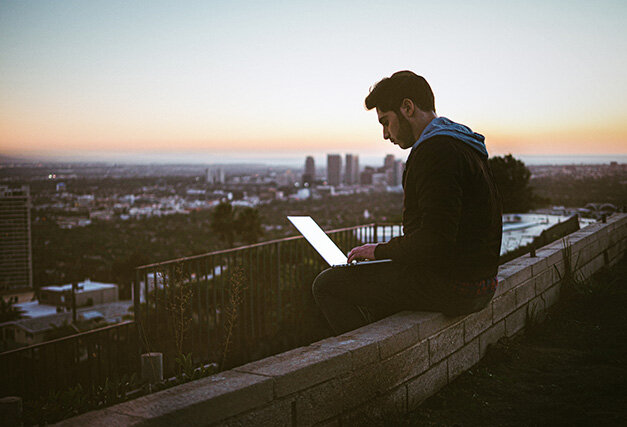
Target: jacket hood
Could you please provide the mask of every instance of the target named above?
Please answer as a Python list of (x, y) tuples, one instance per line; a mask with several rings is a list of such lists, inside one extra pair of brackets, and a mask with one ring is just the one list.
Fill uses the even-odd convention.
[(470, 146), (486, 157), (488, 157), (488, 153), (485, 144), (485, 137), (478, 133), (473, 132), (470, 128), (464, 125), (456, 123), (445, 117), (436, 117), (426, 127), (416, 142), (412, 147), (412, 151), (416, 149), (422, 142), (436, 136), (443, 135), (452, 137)]

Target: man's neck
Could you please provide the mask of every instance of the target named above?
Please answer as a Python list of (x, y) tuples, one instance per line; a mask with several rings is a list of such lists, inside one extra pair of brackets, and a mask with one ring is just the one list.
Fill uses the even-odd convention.
[(418, 116), (416, 121), (412, 123), (412, 129), (414, 133), (415, 139), (416, 141), (420, 137), (424, 130), (429, 124), (433, 119), (437, 118), (437, 114), (433, 111), (427, 112), (423, 112), (421, 111)]

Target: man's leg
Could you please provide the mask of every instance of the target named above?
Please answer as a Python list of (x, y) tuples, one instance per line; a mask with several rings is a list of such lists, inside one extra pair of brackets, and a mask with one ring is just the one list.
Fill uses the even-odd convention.
[(392, 263), (370, 264), (358, 266), (327, 269), (318, 275), (312, 286), (314, 298), (327, 320), (336, 335), (361, 327), (369, 322), (361, 307), (377, 311), (377, 314), (389, 315), (407, 308), (406, 301), (406, 296), (401, 293), (399, 268)]

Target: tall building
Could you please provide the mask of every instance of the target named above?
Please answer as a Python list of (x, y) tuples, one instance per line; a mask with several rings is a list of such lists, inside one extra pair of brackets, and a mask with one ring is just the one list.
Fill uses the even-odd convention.
[(225, 182), (225, 174), (223, 169), (221, 168), (209, 168), (211, 169), (206, 169), (206, 182), (209, 184), (224, 184)]
[(387, 170), (392, 169), (394, 166), (395, 160), (395, 156), (391, 154), (387, 154), (384, 160), (384, 169)]
[(350, 154), (346, 154), (345, 161), (345, 174), (344, 178), (345, 178), (344, 182), (348, 185), (354, 185), (359, 183), (359, 159), (358, 155)]
[(302, 183), (305, 184), (305, 183), (312, 184), (315, 182), (315, 165), (314, 158), (311, 156), (307, 156), (305, 161), (305, 165), (304, 172), (302, 178)]
[(375, 173), (375, 169), (369, 166), (366, 166), (364, 170), (364, 171), (361, 172), (360, 177), (360, 184), (363, 185), (371, 185), (372, 183), (372, 178)]
[(333, 186), (339, 186), (341, 182), (341, 170), (342, 162), (340, 154), (327, 154), (327, 181), (328, 185)]
[(32, 256), (30, 212), (30, 201), (29, 186), (18, 188), (10, 188), (6, 186), (0, 186), (0, 289), (32, 288)]
[(385, 174), (386, 172), (386, 180), (388, 185), (394, 187), (402, 186), (402, 182), (403, 168), (404, 168), (402, 160), (395, 160), (391, 167), (386, 169)]
[(394, 170), (394, 181), (393, 186), (401, 186), (403, 185), (403, 181), (404, 163), (401, 159), (395, 161)]

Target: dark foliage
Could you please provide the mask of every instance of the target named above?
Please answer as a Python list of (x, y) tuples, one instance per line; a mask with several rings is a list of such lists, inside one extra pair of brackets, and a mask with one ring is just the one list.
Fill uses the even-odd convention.
[(236, 231), (241, 237), (244, 242), (250, 244), (258, 242), (260, 237), (264, 234), (261, 225), (261, 219), (258, 210), (250, 207), (246, 207), (239, 211), (238, 211), (234, 222)]
[(235, 222), (233, 206), (227, 202), (221, 202), (213, 211), (211, 215), (211, 229), (219, 238), (221, 240), (229, 246), (232, 246), (234, 241), (235, 227)]
[(493, 173), (495, 180), (503, 201), (503, 210), (505, 213), (512, 212), (524, 213), (532, 208), (533, 196), (532, 190), (529, 184), (531, 174), (529, 170), (523, 162), (509, 154), (505, 156), (496, 156), (489, 159), (489, 163)]
[(22, 310), (13, 305), (17, 303), (17, 297), (10, 297), (6, 300), (0, 296), (0, 323), (18, 319), (22, 316)]
[(591, 176), (574, 178), (567, 175), (548, 176), (531, 179), (531, 185), (535, 193), (542, 197), (550, 199), (551, 203), (568, 207), (583, 207), (589, 203), (610, 203), (615, 205), (619, 209), (623, 209), (627, 208), (627, 176), (618, 174), (613, 176), (603, 176), (599, 177)]

